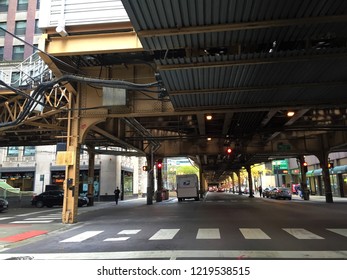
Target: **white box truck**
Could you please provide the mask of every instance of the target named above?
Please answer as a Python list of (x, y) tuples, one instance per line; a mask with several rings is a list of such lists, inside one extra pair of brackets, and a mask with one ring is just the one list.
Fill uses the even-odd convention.
[(176, 189), (178, 201), (183, 201), (181, 200), (193, 198), (197, 201), (199, 200), (199, 185), (198, 178), (196, 174), (187, 174), (185, 175), (176, 175), (176, 181), (177, 187)]

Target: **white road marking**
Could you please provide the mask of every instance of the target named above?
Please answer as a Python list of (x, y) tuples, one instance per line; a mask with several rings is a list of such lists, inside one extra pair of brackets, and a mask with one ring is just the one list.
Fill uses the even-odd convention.
[(117, 241), (125, 241), (129, 239), (131, 237), (118, 237), (114, 238), (108, 238), (102, 241), (112, 241), (110, 242)]
[(13, 224), (27, 224), (31, 223), (29, 224), (36, 223), (50, 223), (54, 221), (52, 220), (24, 220), (22, 221), (15, 221), (10, 223)]
[(327, 228), (327, 230), (328, 230), (343, 236), (346, 237), (347, 237), (347, 229), (337, 228)]
[(198, 231), (196, 238), (197, 239), (220, 239), (220, 232), (218, 228), (200, 228)]
[(141, 230), (141, 229), (138, 229), (134, 230), (123, 230), (117, 234), (132, 235), (139, 233)]
[(313, 233), (309, 231), (302, 228), (283, 228), (283, 230), (287, 232), (293, 236), (298, 239), (324, 239), (324, 238)]
[(15, 217), (1, 217), (0, 220), (4, 220), (13, 218)]
[(156, 232), (153, 236), (148, 239), (150, 240), (170, 240), (174, 238), (174, 237), (180, 229), (160, 229), (160, 230)]
[(271, 239), (268, 235), (259, 228), (239, 228), (239, 229), (246, 240), (247, 239)]
[(80, 234), (74, 236), (70, 238), (60, 241), (61, 242), (81, 242), (97, 235), (103, 232), (104, 231), (87, 231)]
[(60, 218), (56, 217), (50, 217), (44, 216), (46, 217), (40, 217), (26, 218), (25, 221), (32, 220), (48, 220), (46, 219), (54, 220), (61, 219), (61, 216)]

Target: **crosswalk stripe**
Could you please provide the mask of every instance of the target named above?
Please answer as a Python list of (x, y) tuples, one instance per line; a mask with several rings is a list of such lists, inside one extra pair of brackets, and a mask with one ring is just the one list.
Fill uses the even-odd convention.
[(97, 235), (103, 232), (104, 231), (87, 231), (82, 233), (66, 239), (59, 242), (81, 242), (92, 237)]
[(12, 217), (1, 217), (0, 220), (4, 220), (14, 218)]
[(198, 231), (196, 238), (197, 239), (220, 239), (220, 233), (219, 228), (200, 228)]
[(327, 230), (328, 230), (343, 236), (346, 237), (347, 237), (347, 229), (337, 228), (327, 228)]
[(125, 241), (129, 239), (131, 237), (118, 237), (114, 238), (108, 238), (103, 241), (109, 241), (113, 242), (114, 241)]
[(123, 230), (117, 234), (122, 235), (120, 234), (128, 235), (133, 235), (138, 233), (142, 230), (141, 229), (138, 229), (134, 230)]
[(283, 230), (287, 232), (291, 235), (298, 239), (324, 239), (324, 238), (309, 231), (302, 228), (283, 228)]
[(150, 240), (169, 240), (174, 238), (174, 237), (180, 229), (160, 229), (160, 230), (156, 232), (153, 236), (148, 239)]
[(246, 240), (247, 239), (271, 239), (268, 235), (259, 228), (239, 228), (239, 229)]
[(54, 221), (52, 220), (23, 220), (21, 221), (14, 221), (10, 223), (13, 224), (27, 224), (40, 223), (44, 224), (42, 223), (50, 223)]

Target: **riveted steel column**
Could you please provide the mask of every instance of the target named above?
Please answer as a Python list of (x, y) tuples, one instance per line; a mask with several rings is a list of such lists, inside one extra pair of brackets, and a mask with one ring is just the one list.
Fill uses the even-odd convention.
[(67, 154), (70, 158), (66, 165), (65, 179), (64, 184), (64, 201), (62, 215), (62, 222), (68, 224), (77, 223), (77, 209), (78, 205), (79, 185), (80, 156), (79, 129), (79, 103), (80, 99), (78, 94), (73, 98), (70, 92), (70, 98), (71, 102), (69, 103), (70, 109), (76, 109), (74, 110), (70, 110), (68, 114), (67, 141)]

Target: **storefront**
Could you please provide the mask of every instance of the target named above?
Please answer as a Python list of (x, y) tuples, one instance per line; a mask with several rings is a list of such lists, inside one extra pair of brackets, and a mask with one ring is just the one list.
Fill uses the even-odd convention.
[[(65, 177), (65, 168), (64, 168), (60, 166), (52, 166), (51, 169), (51, 184), (59, 186), (63, 188)], [(81, 166), (80, 170), (80, 174), (79, 181), (80, 181), (79, 192), (81, 194), (87, 194), (88, 190), (88, 167), (86, 166)], [(94, 178), (93, 182), (94, 186), (94, 197), (98, 197), (100, 192), (100, 169), (95, 169), (94, 172)]]
[[(341, 166), (337, 166), (331, 169), (330, 170), (330, 179), (331, 185), (332, 195), (336, 197), (347, 197), (347, 165), (343, 165)], [(312, 194), (325, 195), (325, 188), (324, 181), (322, 175), (322, 169), (314, 169), (316, 170), (311, 170), (306, 173), (308, 180), (308, 184)]]
[(22, 191), (33, 191), (34, 189), (35, 171), (33, 167), (27, 167), (29, 168), (23, 167), (14, 168), (12, 167), (8, 167), (4, 168), (0, 168), (0, 179), (3, 179), (7, 181), (5, 182), (15, 188), (18, 188)]

